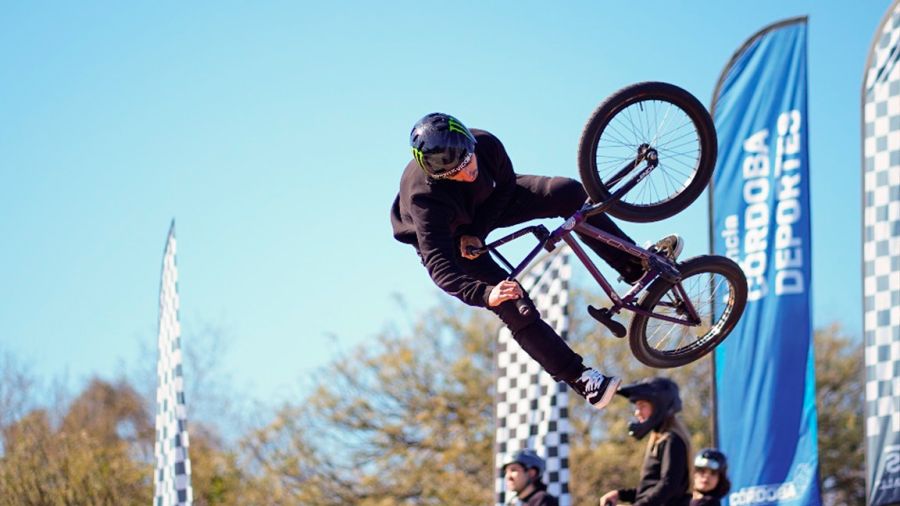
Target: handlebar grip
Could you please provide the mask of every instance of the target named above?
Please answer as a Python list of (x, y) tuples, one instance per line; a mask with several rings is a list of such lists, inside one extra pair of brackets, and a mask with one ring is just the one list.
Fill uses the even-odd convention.
[(521, 298), (515, 300), (515, 304), (517, 308), (520, 315), (525, 316), (529, 316), (532, 310), (531, 306), (527, 303), (525, 299)]

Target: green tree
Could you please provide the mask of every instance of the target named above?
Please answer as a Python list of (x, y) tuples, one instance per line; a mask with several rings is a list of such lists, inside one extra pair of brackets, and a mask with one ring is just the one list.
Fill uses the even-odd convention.
[(492, 348), (497, 327), (488, 314), (452, 306), (460, 313), (431, 312), (403, 335), (388, 332), (322, 370), (316, 391), (300, 405), (285, 406), (273, 423), (255, 433), (244, 442), (256, 466), (266, 474), (271, 485), (270, 502), (281, 504), (342, 505), (453, 504), (486, 504), (492, 500), (493, 476), (493, 361)]
[(860, 340), (846, 336), (836, 324), (815, 332), (816, 382), (820, 470), (824, 494), (831, 504), (865, 504), (866, 486), (865, 482), (864, 441), (864, 416), (863, 345)]
[(189, 454), (191, 461), (191, 479), (194, 502), (197, 506), (260, 504), (267, 502), (245, 501), (247, 492), (254, 484), (254, 477), (241, 469), (238, 452), (224, 443), (216, 431), (201, 423), (191, 423), (188, 427), (190, 445)]
[(82, 393), (70, 404), (61, 424), (61, 432), (85, 432), (101, 443), (111, 445), (126, 443), (152, 448), (154, 437), (154, 430), (150, 415), (145, 408), (145, 401), (124, 379), (113, 383), (94, 378)]
[(8, 352), (0, 350), (0, 400), (0, 433), (28, 412), (35, 400), (36, 389), (34, 377)]
[[(146, 440), (147, 433), (123, 428), (122, 422), (136, 419), (142, 424), (141, 404), (132, 390), (125, 385), (113, 385), (100, 381), (92, 381), (82, 394), (73, 402), (59, 429), (53, 429), (50, 413), (36, 408), (4, 430), (4, 454), (0, 464), (0, 505), (45, 505), (82, 504), (101, 505), (146, 504), (152, 500), (151, 478), (153, 470), (148, 463), (141, 460), (134, 446), (152, 444)], [(118, 435), (120, 431), (129, 432), (128, 438)]]
[[(3, 429), (4, 452), (0, 462), (0, 505), (50, 505), (57, 504), (114, 505), (151, 504), (153, 495), (154, 447), (155, 432), (146, 401), (124, 379), (114, 383), (95, 379), (69, 404), (62, 416), (54, 416), (45, 409), (34, 409)], [(226, 448), (213, 431), (198, 422), (189, 427), (194, 503), (200, 506), (249, 504), (243, 501), (244, 491), (255, 481), (239, 469), (236, 450)], [(56, 429), (53, 419), (61, 419)]]

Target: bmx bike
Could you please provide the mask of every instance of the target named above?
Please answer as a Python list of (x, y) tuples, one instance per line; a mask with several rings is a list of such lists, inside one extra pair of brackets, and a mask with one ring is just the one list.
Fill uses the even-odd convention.
[[(625, 337), (626, 328), (613, 318), (624, 310), (634, 313), (627, 333), (632, 354), (642, 363), (657, 368), (673, 368), (693, 362), (711, 351), (728, 336), (742, 315), (747, 300), (747, 280), (739, 265), (725, 256), (703, 255), (675, 263), (665, 256), (629, 243), (585, 222), (588, 217), (604, 212), (626, 221), (649, 222), (671, 217), (690, 205), (702, 192), (711, 177), (717, 155), (717, 141), (713, 121), (704, 106), (689, 92), (668, 83), (644, 82), (625, 87), (607, 98), (590, 116), (579, 141), (578, 162), (581, 181), (589, 198), (580, 209), (552, 232), (542, 225), (528, 226), (478, 248), (469, 248), (472, 253), (489, 252), (510, 271), (508, 279), (513, 280), (527, 268), (541, 250), (553, 251), (561, 241), (567, 244), (608, 296), (612, 306), (603, 308), (588, 306), (588, 313), (620, 338)], [(618, 294), (583, 249), (573, 231), (593, 238), (639, 259), (645, 269), (643, 276), (624, 294)], [(527, 234), (533, 234), (539, 242), (518, 265), (512, 265), (496, 248)], [(520, 299), (517, 305), (520, 311), (531, 311)]]

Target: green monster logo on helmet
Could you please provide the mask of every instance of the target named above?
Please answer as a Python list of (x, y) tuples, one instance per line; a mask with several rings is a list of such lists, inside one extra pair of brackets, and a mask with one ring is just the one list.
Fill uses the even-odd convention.
[(470, 139), (474, 141), (474, 137), (468, 129), (460, 122), (454, 117), (450, 116), (448, 119), (448, 130), (451, 132), (455, 132), (460, 133), (464, 135)]
[(423, 151), (422, 151), (414, 147), (413, 146), (412, 151), (414, 158), (419, 165), (422, 169), (422, 170), (427, 172), (427, 170), (423, 159), (424, 155)]

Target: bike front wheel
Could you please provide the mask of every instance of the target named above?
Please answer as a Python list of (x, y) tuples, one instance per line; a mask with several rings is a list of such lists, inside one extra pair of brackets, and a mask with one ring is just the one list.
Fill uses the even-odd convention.
[[(619, 188), (637, 178), (636, 184), (608, 208), (607, 212), (614, 217), (633, 222), (651, 222), (671, 217), (687, 207), (702, 193), (713, 172), (717, 153), (717, 142), (714, 124), (706, 108), (691, 94), (682, 88), (663, 82), (643, 82), (626, 87), (613, 94), (594, 111), (583, 130), (578, 149), (578, 164), (582, 184), (593, 202), (605, 202)], [(645, 172), (652, 164), (652, 171)]]
[[(632, 320), (629, 333), (630, 347), (635, 357), (644, 364), (658, 368), (669, 368), (681, 366), (695, 361), (711, 351), (728, 336), (742, 316), (747, 301), (747, 280), (741, 268), (734, 261), (722, 256), (704, 255), (689, 259), (678, 265), (683, 279), (678, 283), (672, 283), (659, 278), (648, 287), (639, 304), (642, 310), (678, 320), (678, 323), (635, 313)], [(689, 305), (700, 319), (691, 320)]]

